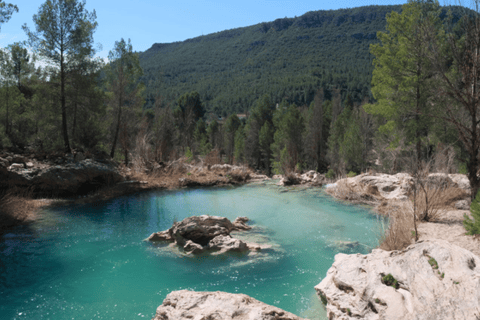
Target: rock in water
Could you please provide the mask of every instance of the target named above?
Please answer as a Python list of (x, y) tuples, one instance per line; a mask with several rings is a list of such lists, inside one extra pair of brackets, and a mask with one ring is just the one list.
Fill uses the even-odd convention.
[(186, 253), (199, 254), (208, 251), (214, 251), (219, 254), (231, 251), (242, 252), (250, 250), (248, 244), (238, 239), (230, 237), (231, 231), (242, 231), (252, 229), (246, 223), (249, 219), (245, 217), (238, 217), (233, 223), (227, 218), (215, 216), (201, 215), (203, 216), (194, 216), (186, 218), (180, 222), (174, 224), (170, 229), (152, 234), (145, 240), (150, 241), (161, 241), (174, 242), (183, 249)]
[(429, 241), (420, 241), (402, 251), (385, 251), (377, 248), (367, 255), (355, 254), (356, 255), (336, 254), (334, 263), (321, 283), (315, 287), (318, 295), (325, 301), (329, 319), (429, 319), (477, 319), (480, 309), (480, 258), (469, 251), (442, 240), (431, 240)]
[(228, 235), (228, 236), (219, 235), (214, 238), (209, 242), (208, 247), (209, 249), (219, 251), (219, 253), (222, 253), (230, 251), (239, 252), (244, 252), (249, 250), (246, 243), (238, 239), (232, 238), (232, 237)]
[(247, 319), (250, 320), (303, 320), (300, 317), (273, 306), (268, 305), (255, 299), (243, 294), (234, 294), (222, 292), (197, 292), (185, 290), (171, 292), (157, 309), (156, 314), (152, 320), (198, 320), (202, 319), (219, 320)]

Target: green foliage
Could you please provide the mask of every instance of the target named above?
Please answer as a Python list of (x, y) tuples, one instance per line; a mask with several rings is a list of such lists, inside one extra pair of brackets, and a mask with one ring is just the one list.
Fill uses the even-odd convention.
[(114, 48), (110, 51), (108, 56), (110, 61), (105, 70), (107, 82), (107, 89), (110, 93), (110, 97), (109, 101), (112, 126), (112, 146), (110, 156), (114, 157), (118, 139), (124, 152), (124, 161), (128, 165), (128, 154), (133, 142), (134, 129), (138, 122), (140, 111), (141, 107), (144, 103), (143, 95), (144, 91), (144, 85), (139, 80), (143, 73), (143, 71), (139, 63), (138, 54), (134, 52), (130, 39), (126, 42), (123, 38), (119, 41), (116, 41)]
[(326, 178), (329, 179), (334, 179), (335, 177), (335, 173), (333, 169), (329, 169), (327, 173), (325, 175)]
[(365, 106), (365, 110), (369, 113), (380, 117), (384, 120), (379, 130), (384, 133), (391, 135), (393, 140), (398, 139), (393, 133), (400, 131), (406, 140), (406, 144), (417, 144), (417, 156), (422, 159), (421, 146), (426, 137), (431, 130), (433, 117), (428, 116), (432, 104), (428, 102), (436, 92), (430, 89), (436, 85), (433, 63), (428, 55), (430, 49), (426, 44), (432, 35), (428, 32), (442, 33), (442, 25), (439, 17), (441, 8), (437, 2), (412, 1), (402, 6), (402, 13), (392, 12), (387, 15), (387, 32), (378, 32), (377, 35), (381, 43), (371, 45), (371, 52), (375, 55), (372, 82), (372, 93), (377, 103)]
[(319, 294), (321, 300), (324, 306), (326, 306), (328, 302), (326, 298), (327, 297), (322, 294)]
[(480, 234), (480, 192), (478, 192), (475, 198), (472, 202), (470, 208), (470, 210), (472, 217), (471, 219), (467, 214), (464, 214), (464, 219), (463, 224), (466, 230), (468, 235), (473, 235)]
[(396, 289), (400, 288), (398, 282), (390, 273), (382, 278), (382, 283), (388, 286), (391, 286), (395, 288)]
[(186, 162), (189, 163), (193, 161), (194, 156), (192, 152), (189, 147), (186, 147), (185, 153), (184, 155), (186, 159)]
[(357, 176), (357, 173), (352, 171), (350, 171), (347, 175), (347, 177), (353, 177)]
[(431, 265), (432, 269), (438, 269), (438, 264), (436, 260), (432, 257), (429, 257), (428, 263)]
[(246, 127), (242, 126), (236, 131), (235, 136), (235, 141), (234, 146), (235, 144), (234, 156), (237, 162), (244, 163), (245, 159), (245, 152), (244, 154), (245, 146), (245, 128)]
[(309, 12), (299, 17), (228, 30), (175, 43), (157, 43), (140, 55), (141, 63), (145, 70), (144, 83), (153, 83), (148, 88), (148, 94), (162, 92), (167, 103), (174, 102), (180, 93), (197, 90), (204, 101), (208, 101), (207, 110), (223, 116), (234, 113), (246, 112), (263, 94), (268, 94), (274, 102), (279, 102), (287, 96), (290, 103), (308, 106), (313, 99), (317, 90), (323, 88), (329, 100), (332, 87), (340, 88), (344, 99), (349, 92), (353, 101), (360, 102), (363, 98), (371, 96), (370, 91), (373, 58), (369, 51), (369, 45), (378, 42), (376, 35), (378, 31), (385, 31), (385, 15), (393, 10), (400, 11), (400, 6), (370, 6), (348, 9)]
[(467, 164), (463, 162), (464, 163), (460, 163), (459, 166), (458, 172), (461, 174), (466, 174), (464, 175), (468, 174), (467, 165)]
[(1, 25), (9, 21), (11, 17), (11, 16), (14, 12), (18, 12), (18, 7), (9, 3), (7, 3), (2, 0), (0, 0), (0, 27), (1, 29)]
[(271, 147), (272, 149), (274, 162), (276, 163), (277, 171), (280, 167), (283, 173), (287, 173), (295, 170), (296, 165), (301, 162), (301, 156), (303, 153), (303, 135), (305, 128), (304, 119), (298, 107), (293, 104), (289, 105), (285, 110), (283, 106), (286, 106), (286, 103), (282, 103), (279, 108), (275, 111), (274, 118), (274, 122), (276, 129), (274, 136), (274, 141)]

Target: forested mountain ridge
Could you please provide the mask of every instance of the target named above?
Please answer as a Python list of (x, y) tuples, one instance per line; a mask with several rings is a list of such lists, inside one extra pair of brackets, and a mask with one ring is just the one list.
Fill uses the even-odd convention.
[(313, 99), (314, 93), (320, 86), (327, 90), (333, 87), (341, 88), (344, 97), (348, 92), (357, 102), (370, 95), (370, 86), (373, 56), (369, 52), (369, 45), (376, 42), (376, 31), (384, 31), (386, 22), (385, 17), (388, 12), (401, 10), (401, 6), (396, 6), (370, 6), (348, 9), (309, 12), (299, 17), (278, 19), (272, 22), (266, 22), (247, 27), (228, 30), (173, 43), (156, 43), (148, 50), (140, 54), (140, 61), (145, 73), (144, 81), (147, 86), (147, 106), (151, 106), (156, 96), (161, 96), (165, 103), (171, 103), (181, 94), (194, 90), (198, 91), (209, 110), (224, 115), (234, 112), (241, 112), (247, 110), (262, 94), (269, 93), (273, 100), (278, 101), (285, 97), (298, 105), (309, 104)]
[[(267, 92), (278, 103), (284, 98), (299, 105), (308, 105), (313, 99), (315, 91), (321, 88), (325, 89), (328, 98), (330, 88), (340, 88), (343, 98), (349, 93), (354, 100), (359, 102), (366, 97), (371, 98), (370, 85), (373, 67), (372, 62), (373, 58), (369, 50), (370, 44), (377, 43), (376, 32), (385, 31), (386, 14), (392, 11), (401, 12), (401, 5), (393, 6), (369, 6), (347, 9), (308, 12), (299, 17), (278, 19), (272, 22), (266, 22), (247, 27), (227, 30), (174, 43), (156, 43), (148, 50), (140, 54), (140, 61), (145, 73), (143, 80), (147, 86), (147, 107), (152, 106), (157, 96), (161, 97), (163, 104), (172, 104), (181, 94), (194, 90), (198, 91), (208, 110), (224, 116), (234, 112), (243, 112), (251, 107), (254, 101)], [(446, 15), (447, 9), (443, 8), (442, 16)], [(458, 8), (452, 7), (454, 13)]]

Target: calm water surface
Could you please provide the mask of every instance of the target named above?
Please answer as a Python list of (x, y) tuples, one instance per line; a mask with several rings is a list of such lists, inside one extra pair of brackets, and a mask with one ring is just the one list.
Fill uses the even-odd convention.
[[(150, 192), (121, 198), (98, 204), (70, 206), (46, 211), (39, 222), (28, 227), (21, 227), (0, 238), (0, 319), (150, 319), (169, 291), (183, 289), (244, 293), (264, 302), (311, 319), (325, 319), (325, 314), (313, 287), (323, 279), (337, 252), (357, 252), (366, 253), (378, 243), (379, 218), (365, 208), (339, 203), (317, 189), (284, 189), (269, 183), (265, 185), (248, 185), (239, 187)], [(142, 240), (153, 232), (168, 229), (175, 219), (179, 221), (188, 216), (202, 214), (225, 216), (232, 220), (238, 216), (246, 216), (252, 219), (252, 224), (260, 227), (258, 234), (272, 242), (277, 250), (256, 258), (241, 256), (190, 258), (166, 248), (156, 247)], [(360, 241), (353, 250), (336, 246), (338, 241)]]

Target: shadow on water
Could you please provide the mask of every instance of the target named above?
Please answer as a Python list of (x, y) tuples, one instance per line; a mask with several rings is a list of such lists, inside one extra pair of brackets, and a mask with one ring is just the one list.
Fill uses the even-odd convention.
[(3, 319), (13, 319), (23, 314), (21, 311), (26, 303), (39, 303), (32, 294), (37, 291), (48, 291), (52, 289), (48, 287), (48, 283), (57, 278), (65, 272), (65, 266), (60, 258), (59, 260), (49, 243), (56, 240), (53, 238), (44, 240), (40, 238), (38, 233), (29, 226), (20, 226), (10, 230), (0, 238), (0, 297), (0, 313)]

